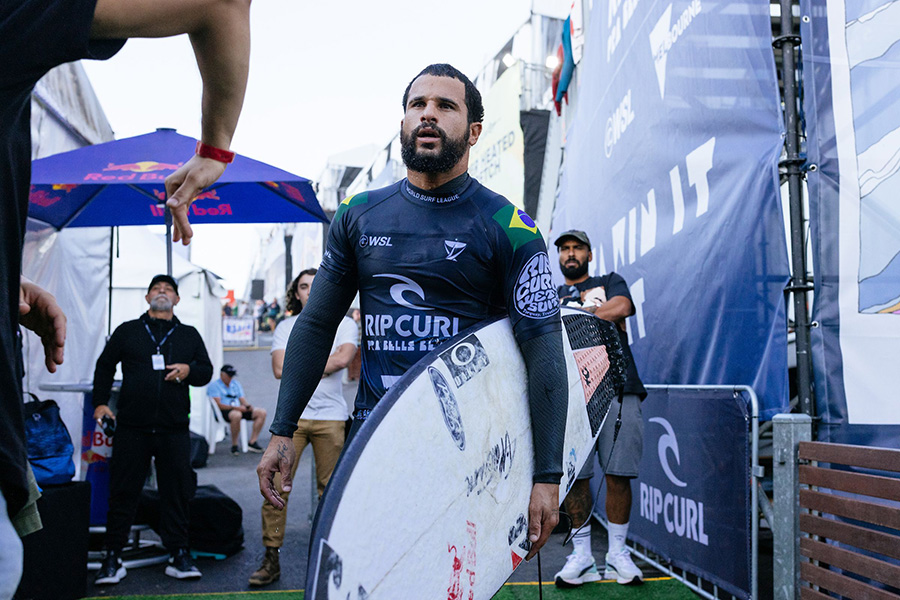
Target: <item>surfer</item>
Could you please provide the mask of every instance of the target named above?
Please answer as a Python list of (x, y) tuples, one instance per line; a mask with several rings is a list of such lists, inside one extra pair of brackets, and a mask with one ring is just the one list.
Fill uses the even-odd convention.
[[(583, 583), (601, 580), (591, 549), (591, 528), (589, 520), (592, 505), (589, 481), (593, 474), (595, 452), (606, 476), (607, 491), (606, 506), (608, 521), (608, 547), (604, 577), (608, 579), (614, 578), (621, 584), (637, 584), (642, 582), (643, 573), (633, 562), (625, 544), (632, 501), (630, 480), (637, 476), (642, 455), (643, 427), (640, 401), (648, 395), (640, 380), (628, 343), (625, 319), (636, 313), (626, 281), (614, 271), (599, 277), (588, 277), (588, 265), (592, 258), (590, 242), (586, 232), (569, 229), (554, 241), (559, 253), (559, 262), (565, 281), (557, 290), (561, 303), (581, 307), (617, 325), (626, 365), (626, 378), (622, 403), (617, 399), (610, 404), (609, 415), (600, 431), (596, 446), (564, 501), (564, 509), (572, 520), (574, 550), (567, 558), (566, 565), (554, 576), (558, 587), (577, 587)], [(616, 413), (622, 416), (620, 430), (615, 434)]]
[(324, 257), (309, 300), (292, 331), (286, 348), (283, 376), (269, 444), (257, 469), (262, 494), (275, 508), (285, 506), (272, 481), (279, 472), (284, 490), (291, 488), (291, 468), (295, 458), (290, 436), (321, 375), (336, 328), (359, 290), (363, 324), (362, 373), (348, 442), (392, 383), (431, 350), (460, 331), (493, 316), (508, 315), (525, 361), (534, 441), (534, 476), (529, 506), (528, 535), (531, 558), (545, 542), (558, 521), (558, 488), (562, 473), (562, 456), (568, 393), (558, 304), (544, 240), (530, 216), (468, 175), (469, 151), (482, 132), (483, 108), (479, 91), (466, 76), (448, 64), (426, 66), (409, 84), (403, 96), (404, 117), (401, 121), (402, 158), (407, 167), (407, 178), (385, 188), (361, 193), (343, 201), (333, 220)]

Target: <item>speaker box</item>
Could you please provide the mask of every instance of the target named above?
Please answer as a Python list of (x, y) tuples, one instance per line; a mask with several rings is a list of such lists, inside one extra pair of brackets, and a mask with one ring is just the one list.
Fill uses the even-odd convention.
[(251, 288), (250, 299), (254, 301), (263, 299), (265, 290), (265, 281), (262, 279), (252, 279), (251, 282)]
[(24, 550), (24, 566), (22, 579), (15, 596), (15, 600), (66, 600), (84, 598), (86, 591), (88, 553), (89, 548), (90, 486), (88, 482), (79, 481), (55, 486), (45, 485), (37, 504), (43, 525), (43, 529), (22, 538)]

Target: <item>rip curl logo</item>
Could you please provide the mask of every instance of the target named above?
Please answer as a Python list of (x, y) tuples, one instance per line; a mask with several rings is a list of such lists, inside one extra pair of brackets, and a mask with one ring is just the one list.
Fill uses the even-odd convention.
[(408, 292), (413, 294), (423, 301), (425, 300), (425, 294), (423, 288), (414, 281), (404, 276), (393, 274), (375, 274), (374, 277), (379, 278), (389, 278), (397, 280), (401, 282), (393, 285), (390, 289), (390, 295), (394, 302), (401, 306), (415, 310), (428, 311), (433, 309), (429, 307), (421, 306), (409, 302), (403, 295)]
[(465, 450), (465, 434), (458, 403), (451, 389), (449, 384), (442, 374), (436, 368), (428, 366), (428, 371), (435, 394), (438, 399), (444, 422), (454, 442), (461, 452)]
[(668, 462), (667, 450), (671, 450), (678, 465), (680, 465), (680, 457), (678, 443), (673, 429), (671, 425), (666, 419), (659, 417), (654, 417), (649, 419), (650, 422), (657, 423), (663, 427), (666, 433), (660, 436), (658, 443), (658, 455), (661, 467), (669, 480), (675, 485), (679, 487), (685, 487), (688, 485), (676, 477), (673, 472)]
[(514, 299), (516, 311), (526, 317), (537, 319), (553, 316), (559, 312), (559, 305), (556, 292), (553, 286), (549, 258), (546, 252), (539, 252), (532, 256), (522, 269), (516, 281)]

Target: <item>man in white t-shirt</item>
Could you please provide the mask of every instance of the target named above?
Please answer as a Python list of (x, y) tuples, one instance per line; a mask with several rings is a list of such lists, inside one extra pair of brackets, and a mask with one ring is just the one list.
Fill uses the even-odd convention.
[[(342, 372), (354, 358), (359, 342), (359, 328), (351, 318), (345, 317), (339, 325), (321, 381), (298, 422), (298, 427), (292, 438), (297, 458), (293, 466), (292, 477), (296, 471), (300, 456), (307, 445), (312, 444), (315, 461), (318, 495), (322, 495), (340, 455), (345, 437), (345, 423), (349, 416), (348, 406), (342, 392)], [(261, 567), (249, 577), (250, 586), (265, 586), (280, 578), (279, 550), (283, 543), (287, 511), (276, 509), (264, 500), (262, 508), (264, 556)], [(306, 305), (316, 269), (308, 269), (301, 272), (291, 283), (286, 293), (286, 310), (293, 315), (283, 321), (275, 328), (271, 351), (273, 373), (277, 380), (281, 378), (285, 349), (292, 329), (302, 308)], [(275, 487), (287, 503), (288, 494), (281, 489), (280, 475), (275, 475)]]

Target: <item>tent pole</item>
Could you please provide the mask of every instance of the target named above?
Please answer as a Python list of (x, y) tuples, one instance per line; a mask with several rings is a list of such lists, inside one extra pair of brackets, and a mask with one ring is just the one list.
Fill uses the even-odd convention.
[(802, 189), (803, 166), (805, 161), (800, 155), (800, 125), (798, 105), (799, 83), (796, 78), (796, 48), (801, 42), (800, 36), (793, 33), (793, 0), (780, 0), (781, 15), (780, 19), (781, 33), (774, 43), (782, 48), (782, 77), (784, 92), (784, 114), (786, 135), (785, 144), (785, 158), (780, 162), (786, 169), (788, 180), (790, 215), (792, 262), (792, 278), (787, 290), (793, 294), (796, 342), (797, 377), (800, 411), (814, 417), (816, 411), (812, 381), (813, 376), (810, 336), (810, 326), (808, 310), (808, 294), (813, 288), (807, 277), (806, 251)]
[(109, 260), (109, 273), (108, 296), (108, 311), (107, 334), (107, 338), (109, 338), (111, 334), (112, 304), (113, 298), (113, 269), (114, 247), (114, 240), (115, 228), (110, 226), (110, 237)]
[(166, 246), (166, 253), (167, 269), (166, 274), (171, 277), (173, 269), (172, 262), (172, 230), (173, 218), (169, 208), (166, 204), (165, 208)]

